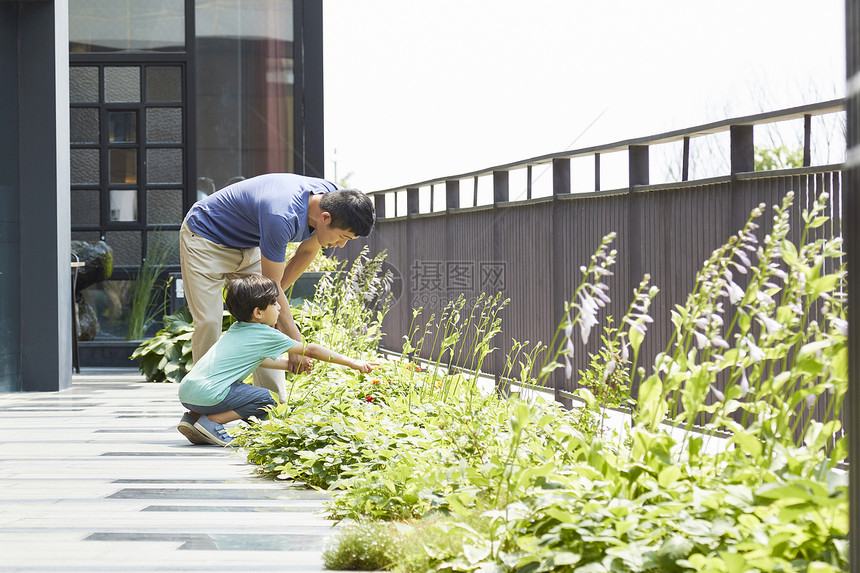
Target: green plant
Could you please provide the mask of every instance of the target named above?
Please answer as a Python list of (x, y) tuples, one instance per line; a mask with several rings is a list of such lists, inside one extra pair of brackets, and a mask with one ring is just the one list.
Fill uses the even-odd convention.
[(130, 296), (130, 304), (129, 323), (126, 340), (138, 340), (144, 338), (146, 332), (158, 316), (163, 316), (167, 305), (168, 286), (172, 278), (168, 279), (165, 284), (157, 287), (162, 270), (170, 255), (170, 251), (162, 242), (154, 241), (150, 245), (148, 256), (143, 258), (135, 276)]
[(302, 308), (302, 317), (296, 321), (306, 340), (320, 343), (336, 351), (355, 353), (375, 352), (382, 333), (380, 325), (391, 303), (391, 273), (383, 270), (383, 264), (386, 256), (384, 252), (372, 257), (368, 257), (368, 247), (365, 247), (347, 271), (340, 267), (340, 272), (324, 274), (319, 280), (313, 303), (306, 302)]
[(164, 328), (158, 331), (155, 336), (139, 345), (132, 354), (130, 359), (140, 359), (139, 369), (150, 382), (180, 382), (190, 368), (191, 359), (191, 336), (193, 332), (191, 313), (187, 306), (182, 306), (176, 313), (164, 316), (163, 321)]
[[(838, 431), (840, 409), (847, 383), (845, 276), (840, 237), (812, 239), (813, 231), (825, 224), (826, 195), (822, 195), (802, 217), (804, 224), (798, 249), (788, 238), (793, 193), (788, 193), (774, 216), (773, 230), (760, 247), (753, 231), (758, 227), (754, 220), (763, 213), (763, 205), (756, 209), (744, 229), (708, 260), (697, 278), (696, 288), (683, 307), (679, 305), (671, 315), (675, 333), (667, 349), (655, 359), (654, 372), (643, 381), (639, 398), (647, 397), (637, 419), (652, 429), (667, 415), (690, 431), (697, 420), (704, 420), (709, 432), (727, 431), (733, 434), (732, 442), (758, 459), (758, 454), (771, 455), (777, 446), (801, 446), (816, 423), (809, 413), (819, 400), (827, 403), (830, 435)], [(734, 280), (733, 270), (748, 276), (744, 290)], [(753, 265), (746, 253), (757, 252), (758, 263)], [(707, 396), (713, 396), (713, 404), (702, 406)], [(727, 380), (718, 388), (718, 376)]]
[(755, 146), (755, 153), (754, 162), (756, 171), (796, 168), (803, 166), (803, 147), (791, 149), (784, 145), (781, 145), (774, 148), (767, 148)]
[(630, 362), (623, 354), (623, 341), (619, 340), (617, 328), (613, 327), (611, 317), (607, 317), (604, 333), (601, 337), (602, 346), (598, 353), (589, 353), (589, 369), (578, 371), (580, 388), (575, 392), (583, 401), (583, 405), (573, 410), (578, 429), (588, 436), (592, 436), (601, 431), (605, 417), (601, 414), (604, 408), (630, 407), (629, 385), (630, 381)]
[[(193, 329), (191, 313), (187, 306), (183, 305), (175, 313), (163, 316), (163, 329), (159, 330), (154, 336), (137, 347), (129, 359), (140, 359), (139, 368), (149, 382), (168, 382), (179, 383), (191, 368), (192, 360), (191, 340)], [(232, 317), (225, 310), (222, 328), (226, 330), (233, 321)]]
[[(622, 387), (634, 373), (642, 380), (631, 426), (619, 425), (588, 433), (573, 413), (541, 398), (478, 392), (473, 378), (451, 370), (452, 359), (472, 328), (494, 335), (495, 314), (455, 304), (425, 326), (413, 325), (404, 347), (407, 356), (418, 354), (425, 342), (435, 351), (424, 368), (407, 361), (385, 365), (368, 377), (324, 368), (319, 376), (297, 378), (294, 404), (279, 407), (269, 420), (243, 428), (240, 439), (251, 460), (270, 475), (304, 481), (335, 492), (328, 512), (339, 519), (403, 520), (404, 550), (392, 567), (404, 571), (630, 571), (654, 573), (705, 571), (845, 571), (847, 566), (848, 503), (846, 475), (838, 469), (848, 452), (838, 419), (847, 384), (845, 281), (839, 239), (819, 238), (814, 231), (826, 223), (824, 196), (802, 215), (803, 227), (797, 246), (787, 239), (793, 197), (789, 195), (776, 212), (772, 231), (759, 240), (753, 219), (706, 262), (686, 303), (673, 309), (674, 339), (648, 369), (637, 362), (656, 289), (643, 279), (624, 318), (603, 327), (602, 347), (579, 379), (589, 388), (595, 417), (606, 415), (602, 405), (625, 397)], [(598, 249), (549, 346), (516, 343), (505, 365), (509, 373), (519, 364), (522, 383), (534, 385), (565, 364), (579, 337), (584, 342), (595, 325), (601, 292), (606, 297), (613, 253), (609, 236)], [(825, 404), (826, 420), (816, 421), (810, 411), (819, 401)], [(464, 352), (491, 347), (487, 337)], [(734, 280), (735, 272), (747, 276), (744, 288)]]
[(400, 557), (402, 538), (393, 527), (383, 524), (368, 522), (346, 525), (324, 550), (322, 555), (324, 564), (327, 569), (372, 571), (389, 569)]
[[(335, 258), (327, 256), (321, 251), (320, 251), (306, 270), (306, 272), (320, 272), (335, 271), (339, 268), (341, 263)], [(286, 251), (286, 260), (289, 260), (294, 254), (300, 243), (288, 243)]]

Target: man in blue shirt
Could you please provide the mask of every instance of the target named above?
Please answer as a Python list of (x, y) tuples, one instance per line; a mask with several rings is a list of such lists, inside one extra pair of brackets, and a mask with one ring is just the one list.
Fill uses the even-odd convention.
[[(223, 309), (223, 288), (226, 280), (249, 274), (261, 274), (274, 280), (281, 288), (279, 299), (280, 311), (276, 327), (298, 343), (303, 339), (295, 324), (284, 292), (304, 272), (322, 247), (343, 247), (349, 240), (370, 234), (375, 222), (373, 202), (366, 194), (354, 189), (342, 189), (327, 180), (291, 174), (266, 174), (232, 184), (194, 204), (186, 216), (180, 231), (180, 259), (185, 294), (193, 319), (192, 353), (195, 364), (221, 336)], [(284, 373), (261, 368), (254, 372), (254, 384), (276, 392), (282, 400), (286, 397)], [(299, 372), (308, 369), (311, 360), (290, 354), (289, 372)], [(300, 243), (294, 255), (286, 261), (286, 249), (289, 242)]]

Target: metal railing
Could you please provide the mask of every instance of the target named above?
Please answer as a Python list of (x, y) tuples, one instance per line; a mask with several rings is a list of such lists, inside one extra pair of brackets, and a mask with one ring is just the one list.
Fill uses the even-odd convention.
[[(646, 272), (661, 291), (650, 310), (654, 320), (642, 347), (639, 364), (649, 366), (658, 352), (664, 350), (671, 334), (670, 309), (683, 302), (691, 290), (696, 272), (712, 252), (742, 227), (757, 204), (777, 205), (790, 189), (796, 194), (792, 225), (798, 233), (799, 213), (824, 190), (830, 193), (832, 219), (826, 233), (841, 235), (842, 164), (811, 166), (813, 117), (844, 112), (842, 99), (716, 122), (657, 135), (546, 155), (475, 171), (374, 192), (378, 220), (370, 238), (350, 242), (344, 253), (351, 260), (368, 244), (372, 253), (388, 251), (388, 265), (395, 275), (395, 303), (383, 323), (383, 346), (398, 351), (411, 324), (413, 307), (424, 307), (424, 317), (440, 313), (446, 303), (462, 294), (470, 301), (480, 294), (501, 292), (511, 301), (502, 314), (502, 334), (495, 341), (498, 349), (484, 365), (485, 372), (498, 375), (503, 370), (512, 339), (549, 342), (580, 277), (580, 266), (586, 265), (604, 235), (616, 231), (617, 264), (609, 281), (611, 301), (599, 316), (621, 317), (626, 311), (634, 289)], [(789, 120), (803, 121), (803, 168), (755, 172), (754, 127)], [(690, 181), (692, 141), (701, 136), (728, 132), (730, 165), (728, 174)], [(680, 142), (679, 181), (651, 184), (649, 150), (657, 144)], [(609, 190), (601, 189), (601, 155), (626, 150), (628, 186)], [(581, 193), (572, 188), (571, 160), (593, 157), (595, 185)], [(533, 197), (533, 176), (539, 166), (550, 166), (552, 175), (551, 195)], [(588, 345), (574, 356), (574, 372), (588, 368), (588, 353), (598, 351), (600, 332), (593, 332)], [(510, 201), (510, 172), (525, 169), (526, 199)], [(554, 379), (556, 396), (564, 400), (577, 385), (557, 375)], [(479, 204), (479, 183), (491, 179), (491, 201)], [(471, 206), (461, 206), (463, 180), (474, 184)], [(770, 220), (762, 220), (761, 235), (770, 231)], [(425, 355), (434, 350), (425, 344)], [(438, 205), (444, 192), (444, 207)]]

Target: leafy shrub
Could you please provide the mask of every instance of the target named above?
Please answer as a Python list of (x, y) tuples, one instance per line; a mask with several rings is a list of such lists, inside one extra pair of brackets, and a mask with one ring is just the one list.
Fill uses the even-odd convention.
[[(191, 337), (193, 332), (192, 317), (187, 305), (183, 305), (174, 313), (163, 317), (164, 328), (158, 331), (155, 336), (139, 345), (131, 355), (131, 359), (140, 359), (139, 369), (149, 382), (166, 382), (179, 383), (188, 372), (193, 362), (192, 356)], [(233, 321), (233, 317), (225, 310), (222, 327), (225, 331)]]
[(323, 553), (323, 560), (326, 568), (344, 570), (362, 570), (367, 571), (388, 569), (398, 560), (402, 541), (394, 529), (383, 524), (371, 523), (359, 523), (344, 527), (336, 538), (325, 549)]
[(130, 307), (128, 331), (126, 336), (126, 340), (138, 340), (143, 338), (150, 327), (159, 315), (163, 316), (167, 307), (168, 287), (173, 278), (168, 278), (167, 281), (160, 281), (163, 268), (167, 263), (171, 255), (171, 249), (161, 241), (154, 241), (148, 249), (147, 257), (142, 259), (135, 275), (130, 295)]
[(322, 275), (317, 285), (313, 302), (306, 302), (302, 308), (301, 318), (297, 318), (297, 325), (307, 341), (320, 343), (338, 352), (351, 354), (376, 353), (382, 332), (380, 324), (390, 305), (392, 277), (390, 272), (382, 270), (386, 253), (381, 253), (373, 257), (368, 256), (369, 249), (366, 245), (347, 271)]
[(163, 317), (164, 328), (158, 331), (154, 337), (146, 341), (136, 348), (130, 358), (140, 360), (139, 368), (149, 382), (163, 382), (167, 381), (177, 383), (186, 375), (192, 362), (191, 353), (191, 336), (193, 331), (191, 313), (187, 306), (183, 306), (174, 313)]
[[(464, 349), (477, 366), (491, 350), (500, 305), (480, 306), (468, 318), (459, 301), (409, 334), (403, 355), (418, 353), (425, 342), (438, 353), (421, 369), (411, 363), (391, 364), (366, 377), (323, 369), (320, 376), (294, 378), (294, 400), (275, 411), (271, 420), (244, 428), (238, 439), (268, 474), (299, 480), (336, 492), (328, 510), (337, 518), (409, 521), (397, 567), (405, 571), (707, 571), (839, 571), (847, 569), (847, 476), (838, 469), (848, 453), (839, 418), (847, 383), (845, 275), (839, 239), (815, 238), (813, 231), (825, 223), (823, 197), (802, 215), (804, 228), (799, 246), (787, 241), (792, 195), (776, 210), (771, 233), (758, 242), (755, 219), (764, 212), (759, 207), (745, 227), (706, 262), (686, 303), (673, 311), (674, 339), (647, 369), (636, 362), (656, 289), (643, 280), (619, 326), (603, 329), (604, 350), (592, 356), (591, 368), (580, 376), (590, 388), (592, 413), (600, 415), (600, 404), (625, 397), (607, 384), (616, 372), (615, 389), (635, 374), (642, 380), (632, 426), (591, 432), (572, 413), (544, 400), (480, 393), (473, 373), (451, 371), (454, 355)], [(519, 382), (536, 385), (559, 367), (572, 377), (569, 360), (576, 337), (586, 341), (594, 327), (614, 257), (610, 236), (597, 248), (550, 344), (528, 348), (517, 343), (507, 361), (509, 375), (519, 365)], [(816, 421), (810, 411), (819, 401), (826, 405), (828, 421)], [(735, 272), (747, 275), (745, 288), (734, 282)]]
[[(322, 250), (321, 250), (310, 264), (306, 270), (306, 272), (320, 272), (337, 271), (341, 264), (336, 257), (332, 257), (326, 256)], [(288, 243), (285, 256), (288, 261), (295, 253), (300, 243)]]

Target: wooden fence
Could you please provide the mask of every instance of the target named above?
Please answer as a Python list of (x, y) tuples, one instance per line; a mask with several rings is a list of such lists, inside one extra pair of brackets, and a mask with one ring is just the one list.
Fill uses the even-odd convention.
[[(607, 233), (618, 233), (613, 245), (618, 252), (614, 275), (607, 280), (611, 301), (598, 317), (625, 315), (635, 289), (646, 272), (660, 291), (649, 312), (653, 318), (638, 363), (649, 369), (655, 354), (665, 349), (671, 334), (670, 309), (684, 302), (704, 261), (747, 221), (751, 211), (761, 203), (777, 206), (789, 190), (796, 193), (791, 223), (794, 241), (800, 238), (801, 212), (824, 190), (830, 194), (831, 225), (821, 231), (831, 235), (841, 235), (842, 165), (810, 166), (812, 117), (842, 112), (842, 100), (719, 122), (662, 135), (545, 156), (475, 172), (372, 193), (376, 199), (378, 220), (370, 238), (352, 241), (344, 251), (350, 260), (367, 244), (372, 253), (388, 251), (387, 263), (395, 276), (395, 302), (384, 322), (383, 347), (399, 351), (412, 320), (413, 308), (423, 307), (423, 317), (440, 313), (446, 303), (462, 294), (472, 301), (481, 293), (501, 293), (511, 301), (502, 314), (502, 334), (494, 341), (497, 348), (482, 370), (491, 375), (502, 373), (512, 339), (549, 342), (563, 314), (564, 305), (581, 280), (581, 270)], [(689, 173), (690, 140), (722, 131), (730, 132), (730, 174), (701, 180), (652, 185), (649, 181), (649, 147), (672, 141), (682, 142), (682, 179)], [(793, 119), (804, 121), (804, 168), (754, 172), (754, 126)], [(537, 168), (543, 164), (552, 170), (552, 195), (509, 202), (510, 172), (525, 168), (529, 192)], [(629, 187), (600, 191), (600, 155), (621, 150), (628, 151)], [(595, 187), (581, 193), (571, 189), (571, 159), (594, 157)], [(492, 202), (461, 208), (460, 182), (475, 183), (492, 177)], [(585, 370), (589, 353), (599, 350), (599, 332), (593, 330), (588, 346), (577, 348), (572, 371)], [(576, 374), (570, 382), (560, 375), (553, 376), (557, 398), (568, 399), (576, 386)], [(770, 210), (760, 219), (759, 240), (771, 230)], [(445, 194), (445, 208), (435, 210), (440, 192)], [(423, 353), (427, 357), (433, 351), (427, 343)]]

